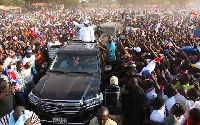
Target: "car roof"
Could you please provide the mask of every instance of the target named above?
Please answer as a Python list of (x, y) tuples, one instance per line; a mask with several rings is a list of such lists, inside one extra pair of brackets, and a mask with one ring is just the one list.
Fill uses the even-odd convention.
[(86, 55), (84, 54), (89, 55), (97, 55), (98, 51), (98, 48), (96, 48), (96, 43), (88, 43), (80, 41), (77, 42), (76, 40), (76, 42), (72, 41), (73, 42), (69, 42), (66, 46), (67, 47), (62, 48), (58, 53), (59, 54), (65, 53), (69, 54), (74, 55), (80, 54), (81, 56), (81, 54)]

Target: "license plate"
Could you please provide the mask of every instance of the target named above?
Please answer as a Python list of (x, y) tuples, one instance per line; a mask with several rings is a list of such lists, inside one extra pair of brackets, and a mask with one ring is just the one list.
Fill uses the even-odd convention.
[(53, 118), (53, 123), (56, 124), (67, 124), (67, 118)]

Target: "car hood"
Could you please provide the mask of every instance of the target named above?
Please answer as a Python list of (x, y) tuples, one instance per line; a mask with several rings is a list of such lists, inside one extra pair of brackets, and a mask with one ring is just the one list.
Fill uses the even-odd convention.
[(95, 75), (73, 74), (69, 74), (51, 73), (47, 73), (40, 81), (35, 87), (33, 91), (35, 93), (34, 94), (38, 95), (41, 99), (62, 100), (81, 100), (84, 96), (86, 99), (92, 97), (98, 93), (99, 93), (100, 89), (100, 84), (101, 76), (99, 75)]

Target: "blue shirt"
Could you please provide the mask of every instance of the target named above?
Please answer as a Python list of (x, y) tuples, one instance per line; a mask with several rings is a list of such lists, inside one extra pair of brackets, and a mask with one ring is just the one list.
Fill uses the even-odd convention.
[(115, 61), (116, 59), (115, 51), (116, 47), (114, 42), (110, 42), (112, 43), (108, 43), (106, 46), (106, 49), (110, 51), (107, 53), (106, 54), (106, 60), (109, 61)]

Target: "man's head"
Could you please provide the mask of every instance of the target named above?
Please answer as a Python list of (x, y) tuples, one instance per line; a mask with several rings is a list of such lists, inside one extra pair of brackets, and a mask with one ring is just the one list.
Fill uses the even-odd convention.
[(178, 68), (175, 64), (171, 64), (173, 65), (170, 65), (170, 69), (169, 70), (171, 75), (177, 75), (178, 73)]
[(32, 49), (27, 49), (26, 52), (26, 57), (30, 58), (32, 55)]
[(108, 119), (109, 115), (109, 111), (105, 106), (101, 106), (98, 110), (97, 115), (98, 121), (100, 125), (105, 125)]
[(108, 42), (111, 43), (113, 40), (113, 36), (111, 34), (108, 38)]
[(171, 110), (171, 114), (176, 115), (174, 116), (179, 117), (184, 114), (186, 109), (185, 108), (181, 103), (176, 103), (172, 106)]
[(181, 68), (183, 70), (188, 70), (190, 68), (191, 64), (188, 62), (186, 61), (182, 63)]
[(137, 87), (138, 85), (138, 80), (134, 77), (130, 76), (132, 77), (129, 77), (128, 83), (129, 81), (129, 87), (133, 89)]
[(160, 65), (163, 70), (165, 69), (169, 69), (168, 68), (170, 65), (169, 61), (165, 60), (160, 64)]
[(128, 66), (126, 67), (128, 76), (135, 76), (135, 67), (133, 66)]
[(21, 106), (19, 106), (14, 109), (13, 117), (14, 115), (14, 120), (17, 121), (19, 117), (23, 114), (23, 110), (25, 110), (25, 107)]
[(196, 101), (199, 96), (199, 91), (197, 89), (193, 88), (192, 88), (188, 91), (187, 95), (191, 100)]
[(85, 20), (84, 23), (85, 27), (88, 27), (90, 22), (89, 20)]
[(97, 26), (97, 30), (101, 30), (101, 26)]
[(165, 118), (164, 123), (166, 125), (179, 125), (179, 121), (177, 119), (174, 115), (171, 114), (169, 115)]
[(175, 93), (175, 86), (172, 84), (168, 84), (166, 85), (165, 86), (164, 91), (165, 95), (169, 96), (168, 97), (168, 98), (172, 97)]
[(163, 98), (161, 97), (157, 97), (152, 100), (153, 107), (157, 110), (158, 110), (163, 106), (165, 102)]
[(200, 121), (200, 109), (194, 108), (189, 111), (189, 116), (191, 120), (191, 125), (195, 125), (199, 123)]
[(0, 87), (0, 92), (2, 92), (6, 90), (8, 87), (9, 89), (9, 83), (7, 82), (2, 78), (1, 78), (0, 82), (1, 80)]
[(185, 73), (180, 76), (178, 81), (179, 81), (181, 85), (185, 85), (189, 83), (190, 77), (191, 76), (187, 73)]
[(110, 85), (113, 85), (118, 86), (118, 78), (116, 76), (112, 76), (110, 79)]
[(16, 68), (17, 66), (17, 70), (22, 71), (24, 66), (23, 67), (23, 62), (22, 61), (18, 61), (17, 64)]
[(153, 84), (153, 81), (149, 80), (146, 80), (143, 85), (142, 88), (145, 90), (149, 89)]
[(143, 67), (145, 66), (143, 62), (138, 62), (136, 65), (136, 70), (137, 68), (138, 72), (142, 71)]
[(185, 87), (181, 87), (179, 90), (180, 95), (185, 96), (183, 97), (187, 97), (187, 93), (188, 91)]
[(55, 43), (56, 39), (56, 38), (57, 37), (53, 36), (51, 41), (53, 42), (51, 43)]

